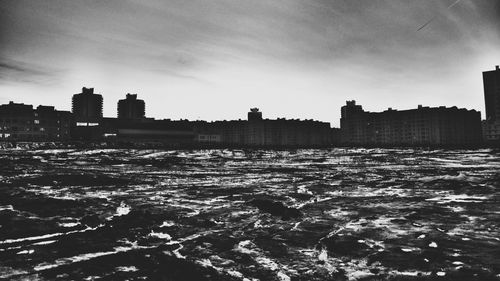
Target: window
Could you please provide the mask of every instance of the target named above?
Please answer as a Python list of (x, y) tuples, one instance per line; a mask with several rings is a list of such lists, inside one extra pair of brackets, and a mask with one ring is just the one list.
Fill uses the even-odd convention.
[(34, 120), (34, 124), (40, 124), (40, 120)]

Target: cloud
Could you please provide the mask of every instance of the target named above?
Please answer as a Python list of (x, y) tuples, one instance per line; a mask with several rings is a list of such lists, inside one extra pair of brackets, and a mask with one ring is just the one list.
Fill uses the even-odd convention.
[[(128, 87), (151, 93), (150, 101), (159, 105), (166, 94), (172, 91), (185, 95), (186, 104), (200, 96), (225, 101), (241, 100), (238, 96), (252, 95), (249, 101), (274, 102), (276, 108), (285, 94), (310, 100), (317, 98), (319, 103), (331, 103), (355, 97), (379, 104), (381, 95), (399, 105), (415, 103), (416, 95), (435, 103), (442, 103), (448, 97), (444, 90), (447, 84), (450, 92), (474, 92), (482, 89), (459, 87), (453, 81), (467, 79), (481, 72), (477, 62), (488, 62), (499, 56), (494, 51), (500, 42), (500, 2), (496, 0), (463, 0), (449, 8), (456, 0), (427, 0), (411, 1), (389, 0), (209, 0), (111, 0), (107, 1), (25, 0), (2, 0), (0, 4), (0, 78), (3, 82), (28, 80), (32, 82), (58, 81), (63, 89), (80, 88), (82, 83), (111, 92), (116, 88), (113, 98)], [(433, 21), (417, 33), (417, 29), (434, 16)], [(304, 102), (288, 100), (297, 109)], [(474, 97), (470, 95), (461, 102), (466, 104)], [(213, 111), (226, 111), (229, 105)], [(259, 84), (252, 93), (247, 89)], [(191, 110), (179, 107), (170, 110)]]
[(60, 71), (49, 67), (41, 66), (31, 63), (32, 64), (19, 61), (6, 59), (0, 57), (0, 80), (4, 82), (1, 83), (19, 82), (41, 84), (54, 83), (60, 73)]

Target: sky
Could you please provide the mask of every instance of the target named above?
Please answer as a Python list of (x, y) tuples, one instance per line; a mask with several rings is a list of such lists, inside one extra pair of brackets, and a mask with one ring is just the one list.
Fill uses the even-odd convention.
[(0, 0), (0, 104), (13, 102), (37, 105), (53, 105), (60, 110), (71, 110), (71, 95), (81, 92), (81, 87), (95, 87), (95, 92), (103, 95), (105, 117), (116, 117), (117, 101), (130, 92), (146, 101), (146, 116), (160, 119), (221, 120), (245, 119), (250, 107), (260, 107), (264, 118), (295, 118), (320, 120), (339, 126), (340, 108), (348, 100), (355, 100), (369, 111), (416, 108), (420, 104), (426, 106), (458, 106), (481, 111), (484, 119), (482, 71), (493, 70), (500, 62), (500, 0), (215, 0)]

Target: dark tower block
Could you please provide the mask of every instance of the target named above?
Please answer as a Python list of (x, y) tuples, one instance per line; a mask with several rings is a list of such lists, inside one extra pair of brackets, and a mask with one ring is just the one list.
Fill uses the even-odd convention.
[(137, 94), (127, 94), (125, 99), (119, 100), (118, 105), (118, 119), (140, 119), (145, 117), (145, 104), (144, 100), (137, 99)]
[(248, 121), (258, 121), (262, 120), (262, 112), (260, 112), (258, 108), (252, 108), (251, 108), (249, 113), (248, 111)]
[(83, 125), (84, 122), (87, 125), (96, 125), (102, 120), (103, 114), (103, 99), (102, 95), (94, 94), (94, 88), (88, 88), (82, 87), (82, 93), (73, 95), (72, 102), (72, 112), (77, 125)]
[(497, 65), (495, 69), (496, 70), (483, 72), (483, 80), (485, 103), (486, 115), (486, 119), (483, 123), (483, 138), (487, 144), (496, 146), (500, 146), (500, 66)]
[(493, 121), (500, 120), (500, 67), (497, 65), (495, 70), (483, 72), (483, 80), (485, 101), (486, 113), (486, 121)]

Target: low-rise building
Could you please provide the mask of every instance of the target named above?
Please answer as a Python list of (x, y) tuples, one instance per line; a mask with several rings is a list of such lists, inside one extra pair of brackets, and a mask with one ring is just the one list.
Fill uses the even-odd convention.
[(267, 119), (262, 119), (262, 113), (256, 108), (252, 108), (248, 115), (248, 120), (217, 121), (213, 122), (197, 122), (194, 129), (198, 136), (197, 142), (208, 142), (205, 136), (213, 136), (215, 142), (230, 146), (261, 147), (323, 147), (331, 145), (335, 134), (330, 127), (329, 123), (310, 120), (300, 120), (296, 119), (290, 120), (279, 118), (275, 120)]
[(71, 139), (72, 114), (68, 111), (59, 111), (51, 106), (39, 106), (35, 109), (30, 105), (19, 103), (10, 102), (10, 104), (0, 105), (0, 140), (11, 141), (61, 141)]

